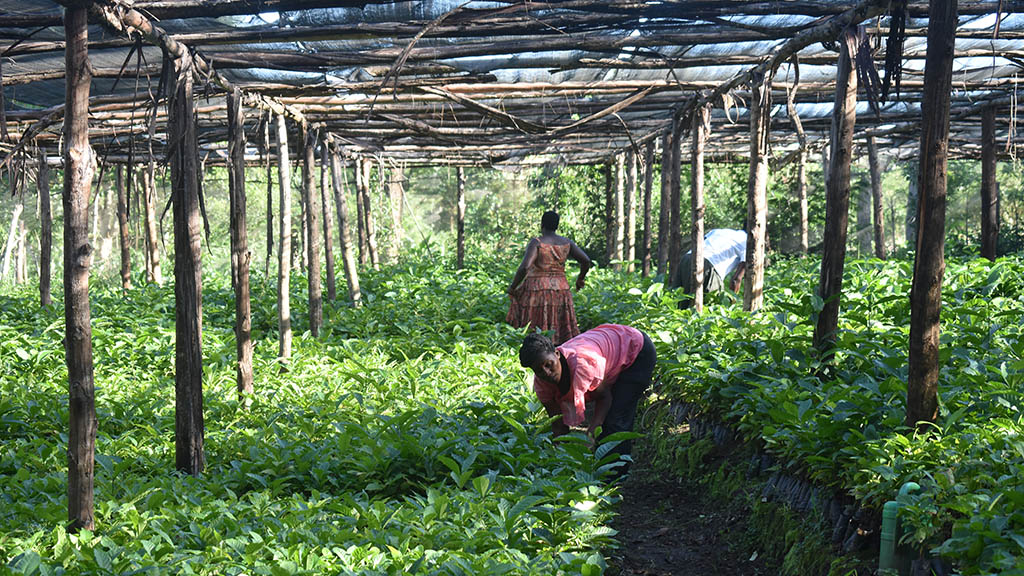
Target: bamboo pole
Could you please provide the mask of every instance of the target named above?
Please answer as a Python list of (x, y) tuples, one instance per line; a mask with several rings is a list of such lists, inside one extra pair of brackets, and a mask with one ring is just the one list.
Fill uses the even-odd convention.
[(857, 76), (853, 67), (857, 40), (856, 29), (847, 29), (841, 37), (837, 71), (837, 80), (831, 137), (829, 168), (829, 178), (826, 182), (826, 217), (823, 252), (818, 294), (823, 304), (818, 316), (814, 333), (814, 345), (825, 360), (831, 360), (838, 326), (849, 212), (850, 178), (854, 129), (856, 116)]
[(934, 422), (938, 414), (939, 342), (942, 280), (944, 272), (944, 249), (950, 96), (955, 33), (957, 21), (957, 0), (932, 0), (930, 4), (927, 58), (925, 68), (926, 96), (922, 103), (921, 143), (919, 152), (920, 170), (919, 227), (911, 294), (911, 314), (909, 344), (909, 370), (906, 425), (927, 429), (926, 423)]
[(997, 166), (996, 159), (995, 124), (996, 108), (988, 107), (983, 110), (982, 117), (982, 172), (981, 195), (981, 256), (992, 261), (996, 259), (999, 228), (999, 224), (997, 208), (998, 204), (998, 195), (996, 173)]
[(251, 311), (250, 278), (251, 253), (248, 246), (247, 229), (246, 188), (244, 155), (246, 145), (245, 140), (242, 98), (241, 91), (236, 88), (228, 94), (229, 167), (229, 196), (232, 283), (235, 297), (236, 374), (236, 388), (241, 400), (253, 393), (253, 345), (251, 337)]
[(692, 274), (693, 300), (694, 310), (698, 313), (703, 312), (704, 298), (704, 257), (703, 250), (705, 205), (704, 196), (704, 160), (705, 146), (710, 130), (710, 105), (702, 105), (695, 109), (692, 117), (691, 136), (691, 211), (692, 220), (691, 235), (692, 251), (692, 270), (681, 270), (683, 274)]
[(286, 119), (283, 115), (277, 115), (277, 128), (276, 133), (278, 152), (279, 201), (278, 268), (277, 296), (278, 310), (279, 344), (278, 358), (284, 365), (291, 359), (292, 337), (290, 303), (290, 275), (292, 254), (291, 237), (292, 233), (291, 218), (291, 171), (288, 147)]

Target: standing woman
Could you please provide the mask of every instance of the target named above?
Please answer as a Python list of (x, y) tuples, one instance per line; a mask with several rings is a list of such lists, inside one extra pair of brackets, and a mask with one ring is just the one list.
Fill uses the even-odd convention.
[(575, 337), (579, 332), (573, 301), (565, 273), (565, 262), (569, 256), (580, 263), (580, 272), (575, 283), (576, 291), (583, 289), (585, 277), (591, 266), (591, 261), (584, 251), (569, 239), (556, 234), (559, 222), (558, 212), (548, 211), (542, 215), (540, 236), (529, 241), (522, 261), (508, 289), (511, 302), (506, 321), (516, 327), (532, 326), (541, 330), (554, 331), (553, 340), (556, 345)]

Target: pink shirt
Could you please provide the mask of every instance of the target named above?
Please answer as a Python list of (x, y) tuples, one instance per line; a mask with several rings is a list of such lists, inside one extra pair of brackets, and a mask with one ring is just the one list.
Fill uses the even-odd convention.
[(578, 427), (584, 420), (585, 404), (592, 391), (607, 381), (613, 385), (620, 374), (635, 361), (644, 343), (643, 336), (639, 330), (625, 325), (604, 324), (587, 331), (567, 341), (556, 348), (566, 359), (571, 375), (570, 390), (562, 396), (556, 384), (550, 384), (534, 376), (534, 391), (541, 402), (556, 400), (560, 406), (565, 424)]

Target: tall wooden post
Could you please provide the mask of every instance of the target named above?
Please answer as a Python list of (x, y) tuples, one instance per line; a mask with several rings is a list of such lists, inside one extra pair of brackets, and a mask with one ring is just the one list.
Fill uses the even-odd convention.
[(981, 257), (995, 261), (998, 241), (999, 225), (997, 208), (998, 204), (998, 193), (996, 181), (995, 123), (996, 109), (992, 107), (988, 107), (983, 110), (982, 117), (982, 172), (981, 195)]
[(804, 130), (796, 108), (795, 101), (796, 89), (788, 90), (787, 99), (787, 114), (797, 136), (798, 144), (798, 168), (796, 192), (799, 209), (799, 231), (800, 243), (799, 250), (801, 255), (807, 255), (809, 248), (809, 235), (807, 189), (807, 143), (806, 134)]
[(64, 181), (63, 186), (64, 238), (65, 347), (69, 389), (68, 478), (68, 530), (94, 529), (94, 496), (93, 491), (95, 440), (98, 426), (94, 401), (94, 383), (89, 290), (89, 274), (93, 250), (89, 243), (88, 212), (90, 189), (94, 168), (94, 154), (89, 144), (88, 123), (91, 74), (87, 48), (88, 39), (87, 2), (70, 4), (65, 10), (64, 21), (66, 39), (65, 52), (66, 59), (65, 70), (66, 91), (64, 125)]
[(45, 149), (40, 151), (40, 163), (37, 182), (38, 186), (40, 213), (40, 260), (39, 277), (40, 303), (42, 307), (48, 307), (52, 304), (51, 293), (52, 232), (52, 223), (50, 191), (50, 174), (46, 159)]
[(363, 198), (366, 239), (370, 264), (375, 270), (379, 270), (379, 260), (375, 221), (374, 222), (373, 216), (371, 196), (370, 192), (371, 168), (370, 162), (365, 159), (360, 159), (362, 163), (358, 165), (362, 171), (362, 187), (361, 191)]
[(320, 258), (320, 204), (317, 200), (315, 177), (316, 157), (315, 153), (316, 135), (312, 130), (307, 128), (304, 133), (303, 191), (305, 210), (307, 282), (308, 292), (309, 326), (311, 334), (314, 338), (319, 337), (323, 311)]
[(920, 166), (918, 162), (911, 162), (909, 167), (908, 182), (908, 191), (906, 205), (906, 213), (904, 225), (905, 231), (905, 241), (907, 248), (916, 251), (917, 247), (918, 233), (918, 221), (920, 174)]
[(392, 241), (389, 247), (389, 260), (392, 262), (397, 262), (402, 244), (404, 239), (404, 233), (402, 221), (402, 212), (404, 201), (404, 169), (400, 166), (395, 166), (390, 171), (390, 176), (388, 180), (388, 189), (391, 211), (392, 237)]
[(624, 222), (625, 230), (624, 237), (625, 241), (624, 252), (624, 258), (628, 263), (626, 267), (627, 271), (631, 273), (635, 271), (636, 243), (636, 208), (637, 176), (638, 170), (637, 166), (638, 158), (635, 150), (631, 149), (625, 153), (626, 173), (623, 202), (624, 206)]
[(320, 165), (321, 183), (320, 187), (321, 195), (321, 207), (323, 215), (323, 225), (325, 264), (327, 283), (327, 298), (331, 301), (336, 300), (336, 289), (335, 264), (332, 233), (334, 226), (331, 208), (331, 203), (329, 199), (332, 195), (330, 188), (330, 159), (328, 146), (326, 140), (321, 143)]
[(873, 253), (872, 245), (873, 237), (872, 225), (873, 205), (873, 192), (870, 181), (866, 182), (864, 178), (858, 178), (855, 235), (858, 248), (858, 254), (864, 258)]
[(358, 242), (359, 262), (362, 265), (366, 265), (369, 261), (368, 255), (369, 250), (367, 244), (365, 226), (366, 219), (363, 198), (363, 188), (362, 179), (363, 177), (362, 160), (356, 157), (353, 168), (355, 185), (355, 189), (354, 193), (356, 202), (357, 238)]
[(278, 115), (276, 134), (278, 153), (279, 204), (278, 265), (277, 300), (278, 305), (279, 349), (278, 357), (281, 362), (286, 362), (290, 359), (292, 346), (292, 336), (290, 306), (290, 271), (292, 255), (291, 236), (292, 232), (291, 225), (291, 174), (286, 121), (283, 115)]
[(668, 277), (668, 256), (670, 241), (670, 218), (669, 214), (671, 193), (671, 172), (669, 168), (672, 164), (671, 130), (667, 130), (662, 137), (662, 152), (660, 178), (660, 190), (657, 255), (658, 262), (657, 266), (659, 274), (664, 274), (667, 282)]
[(764, 262), (765, 258), (767, 211), (768, 149), (770, 138), (772, 72), (754, 78), (751, 84), (750, 129), (750, 163), (747, 205), (747, 222), (746, 271), (744, 275), (744, 311), (758, 311), (763, 303)]
[(339, 154), (335, 151), (330, 151), (332, 184), (335, 203), (338, 216), (339, 238), (339, 246), (345, 271), (350, 299), (357, 308), (361, 302), (361, 293), (359, 285), (358, 270), (354, 258), (344, 189), (342, 185), (343, 172), (344, 168)]
[(911, 314), (909, 344), (909, 371), (906, 424), (910, 427), (922, 422), (935, 422), (938, 409), (939, 341), (942, 279), (944, 274), (944, 248), (950, 95), (957, 15), (957, 0), (931, 0), (929, 4), (929, 23), (922, 106), (922, 130), (919, 154), (920, 165), (919, 231), (911, 293)]
[(870, 136), (868, 140), (869, 160), (871, 177), (873, 218), (873, 233), (875, 252), (875, 256), (880, 259), (886, 259), (886, 251), (884, 225), (882, 178), (882, 171), (881, 162), (874, 137)]
[(650, 275), (652, 266), (651, 250), (652, 246), (652, 213), (653, 164), (655, 141), (651, 140), (645, 145), (644, 158), (643, 221), (643, 235), (641, 251), (641, 266), (642, 276), (646, 277)]
[(274, 238), (273, 229), (273, 190), (271, 140), (270, 136), (271, 130), (271, 125), (274, 121), (272, 112), (268, 112), (267, 119), (263, 126), (262, 140), (265, 157), (266, 197), (266, 242), (265, 275), (269, 276), (270, 265), (273, 255)]
[(230, 234), (232, 283), (235, 295), (236, 374), (236, 387), (241, 399), (253, 392), (253, 346), (251, 338), (251, 315), (250, 276), (251, 254), (248, 247), (245, 166), (245, 144), (242, 98), (240, 89), (236, 87), (227, 96), (228, 129)]
[(679, 287), (682, 276), (679, 269), (681, 262), (682, 239), (681, 230), (682, 223), (681, 214), (681, 165), (683, 120), (680, 114), (674, 118), (670, 145), (671, 151), (671, 163), (668, 168), (670, 174), (669, 223), (669, 236), (668, 265), (669, 275), (666, 280), (670, 287)]
[(155, 161), (151, 155), (144, 175), (145, 183), (143, 187), (144, 194), (145, 226), (145, 244), (146, 258), (149, 264), (147, 281), (161, 286), (163, 282), (162, 266), (160, 259), (160, 235), (158, 221), (156, 213), (156, 196)]
[(202, 311), (198, 145), (193, 104), (193, 62), (190, 53), (185, 51), (174, 60), (173, 94), (168, 106), (168, 118), (174, 225), (176, 330), (176, 360), (175, 364), (176, 418), (175, 437), (177, 470), (197, 476), (204, 469), (204, 433), (202, 385)]
[(122, 288), (126, 290), (131, 288), (130, 252), (129, 235), (128, 208), (124, 174), (125, 165), (118, 165), (116, 173), (117, 203), (117, 217), (119, 230), (120, 268), (120, 273)]
[(613, 265), (613, 269), (619, 271), (623, 269), (622, 262), (625, 258), (625, 159), (624, 154), (617, 154), (615, 157), (615, 175), (614, 204), (615, 210), (614, 214), (615, 252), (615, 259), (618, 263)]
[(857, 76), (853, 67), (853, 59), (857, 41), (857, 28), (844, 30), (841, 36), (837, 70), (837, 82), (832, 119), (830, 138), (831, 154), (826, 185), (826, 220), (824, 234), (823, 257), (820, 271), (819, 294), (824, 306), (819, 313), (814, 333), (814, 345), (821, 352), (824, 359), (831, 359), (838, 324), (843, 271), (845, 258), (849, 211), (850, 179), (854, 129), (856, 116)]
[(611, 162), (606, 162), (603, 166), (603, 171), (605, 186), (605, 230), (606, 256), (609, 267), (615, 259), (615, 243), (616, 239), (615, 222), (615, 187), (613, 168)]
[(466, 180), (465, 170), (461, 165), (456, 168), (457, 174), (456, 215), (457, 241), (457, 257), (456, 268), (461, 270), (464, 266), (465, 248), (465, 216), (467, 207), (465, 194)]
[(691, 131), (691, 200), (692, 220), (691, 235), (692, 249), (691, 270), (682, 270), (682, 274), (691, 274), (694, 289), (693, 300), (694, 310), (699, 314), (703, 309), (703, 295), (704, 263), (703, 246), (705, 209), (704, 192), (704, 156), (706, 140), (710, 130), (710, 105), (705, 104), (697, 107), (693, 113)]

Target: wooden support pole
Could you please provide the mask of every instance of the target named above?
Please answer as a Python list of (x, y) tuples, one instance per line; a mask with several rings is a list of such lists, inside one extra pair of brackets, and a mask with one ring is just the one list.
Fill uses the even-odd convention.
[(603, 166), (603, 171), (605, 186), (605, 230), (606, 256), (609, 267), (615, 259), (615, 241), (616, 237), (615, 226), (615, 187), (613, 168), (611, 162), (606, 162)]
[(658, 263), (658, 273), (668, 278), (668, 258), (670, 234), (669, 235), (670, 219), (669, 215), (671, 191), (671, 173), (670, 168), (672, 161), (671, 130), (667, 130), (662, 137), (662, 152), (660, 178), (660, 190), (657, 255)]
[(89, 274), (92, 256), (88, 230), (88, 205), (95, 160), (89, 143), (88, 104), (91, 77), (87, 49), (88, 38), (87, 3), (69, 5), (65, 10), (64, 23), (66, 42), (66, 92), (63, 137), (65, 143), (63, 196), (64, 234), (65, 347), (69, 389), (68, 479), (68, 530), (94, 529), (94, 464), (95, 442), (98, 426), (94, 401), (94, 383), (89, 290)]
[(363, 186), (362, 181), (363, 175), (362, 164), (362, 160), (357, 158), (354, 163), (353, 167), (355, 186), (354, 194), (356, 201), (356, 209), (359, 261), (360, 265), (366, 265), (369, 261), (369, 251), (366, 238), (365, 222), (366, 222), (364, 202), (363, 199)]
[(390, 171), (390, 176), (388, 180), (388, 189), (391, 209), (392, 241), (389, 247), (389, 259), (392, 263), (397, 262), (402, 244), (404, 240), (404, 234), (402, 220), (402, 212), (404, 201), (404, 169), (400, 166), (395, 166)]
[(904, 227), (905, 227), (905, 243), (908, 250), (916, 250), (918, 239), (918, 220), (919, 198), (920, 174), (920, 163), (912, 161), (909, 166), (908, 181), (908, 189)]
[(697, 107), (693, 113), (691, 131), (691, 214), (692, 218), (691, 237), (692, 249), (691, 270), (682, 270), (682, 274), (692, 274), (693, 300), (694, 310), (698, 313), (703, 312), (704, 294), (703, 280), (705, 275), (703, 248), (705, 207), (704, 194), (704, 157), (706, 141), (710, 131), (710, 116), (711, 108), (708, 103)]
[(882, 178), (882, 172), (881, 161), (874, 136), (869, 136), (868, 140), (869, 160), (871, 179), (873, 223), (873, 233), (875, 256), (880, 259), (886, 259), (886, 252), (884, 224)]
[(323, 321), (323, 305), (320, 258), (320, 203), (317, 199), (315, 178), (316, 158), (315, 150), (316, 134), (308, 128), (304, 134), (303, 186), (302, 195), (304, 197), (306, 233), (305, 244), (309, 318), (309, 329), (314, 338), (319, 337)]
[(924, 80), (925, 86), (922, 108), (922, 130), (919, 154), (920, 169), (919, 228), (911, 293), (911, 314), (909, 344), (909, 371), (906, 425), (913, 426), (936, 421), (938, 413), (938, 393), (941, 293), (944, 270), (944, 249), (950, 95), (957, 19), (957, 0), (932, 0), (930, 4), (928, 38)]
[[(302, 148), (302, 161), (300, 173), (300, 184), (298, 201), (300, 213), (299, 217), (300, 231), (297, 243), (293, 248), (293, 269), (309, 274), (309, 248), (308, 223), (309, 217), (307, 213), (308, 207), (307, 199), (308, 195), (307, 171), (305, 156), (307, 133), (306, 126), (300, 125), (299, 144)], [(294, 259), (297, 254), (298, 262)]]
[(279, 201), (278, 268), (277, 296), (278, 310), (279, 344), (278, 360), (285, 364), (290, 360), (292, 345), (292, 336), (290, 306), (290, 274), (292, 254), (291, 237), (292, 233), (291, 216), (291, 171), (288, 144), (286, 120), (283, 115), (277, 115), (276, 132), (278, 155)]
[(641, 270), (643, 278), (649, 276), (652, 269), (651, 251), (652, 247), (652, 214), (653, 164), (655, 143), (653, 139), (647, 142), (644, 149), (644, 160), (643, 164), (644, 172), (643, 203), (643, 235), (641, 251)]
[(335, 259), (333, 245), (333, 233), (334, 225), (330, 199), (333, 195), (330, 188), (330, 159), (328, 146), (326, 140), (321, 142), (320, 167), (321, 183), (320, 187), (321, 197), (321, 206), (323, 217), (323, 231), (325, 263), (325, 268), (327, 280), (327, 297), (330, 302), (336, 300)]
[(799, 210), (800, 244), (799, 249), (801, 255), (806, 256), (809, 250), (809, 214), (807, 190), (807, 150), (800, 150), (798, 157), (798, 170), (797, 191)]
[(52, 304), (51, 291), (52, 234), (52, 221), (50, 191), (50, 171), (46, 161), (46, 152), (42, 150), (39, 157), (38, 187), (40, 214), (40, 260), (39, 277), (40, 303), (42, 307), (48, 307)]
[(627, 262), (626, 270), (631, 273), (635, 271), (636, 243), (636, 210), (638, 159), (636, 152), (631, 149), (625, 153), (626, 173), (623, 201), (625, 234), (624, 258)]
[(361, 159), (359, 166), (362, 171), (362, 189), (361, 191), (363, 199), (365, 223), (364, 224), (369, 259), (370, 263), (375, 270), (380, 270), (375, 221), (373, 215), (370, 187), (371, 175), (371, 163), (365, 159)]
[(155, 177), (156, 170), (154, 158), (150, 157), (144, 176), (145, 182), (143, 188), (144, 192), (145, 230), (145, 246), (146, 258), (149, 266), (148, 271), (147, 281), (161, 286), (163, 282), (162, 268), (160, 258), (160, 235), (158, 220), (156, 213), (157, 200), (156, 196), (157, 192)]
[(684, 129), (682, 115), (677, 114), (674, 118), (670, 144), (671, 154), (670, 158), (671, 164), (667, 167), (670, 174), (669, 187), (669, 219), (668, 282), (669, 286), (674, 288), (680, 285), (682, 276), (680, 268), (682, 251), (681, 216), (681, 164), (682, 140)]
[(175, 384), (176, 408), (175, 446), (176, 445), (176, 469), (191, 475), (198, 475), (204, 470), (204, 434), (202, 376), (202, 301), (199, 196), (199, 173), (198, 145), (193, 105), (193, 73), (191, 56), (187, 53), (174, 59), (173, 90), (169, 103), (168, 140), (171, 144), (170, 153), (174, 226), (175, 268), (176, 340)]
[(996, 174), (997, 164), (996, 158), (995, 125), (996, 111), (994, 107), (986, 107), (982, 113), (982, 161), (981, 206), (981, 256), (990, 260), (995, 260), (996, 256), (999, 230), (999, 224), (997, 208), (998, 204), (998, 195)]
[(119, 231), (120, 263), (120, 273), (122, 288), (126, 290), (131, 289), (131, 276), (128, 211), (128, 207), (125, 183), (125, 165), (118, 165), (116, 173), (117, 203), (117, 216)]
[(759, 311), (763, 303), (764, 262), (765, 258), (767, 213), (768, 149), (770, 139), (772, 70), (764, 74), (755, 74), (751, 83), (750, 128), (750, 163), (747, 205), (747, 222), (746, 271), (744, 275), (744, 311)]
[(872, 223), (873, 207), (873, 191), (871, 187), (870, 179), (859, 177), (857, 181), (857, 198), (855, 234), (859, 257), (867, 257), (873, 253), (872, 245), (873, 237)]
[(817, 320), (813, 338), (814, 345), (826, 361), (831, 359), (838, 326), (843, 272), (845, 260), (849, 211), (850, 179), (857, 96), (857, 75), (853, 67), (858, 33), (855, 28), (844, 31), (839, 42), (840, 47), (837, 68), (837, 81), (832, 120), (830, 143), (829, 178), (826, 182), (826, 216), (823, 251), (818, 294), (824, 304)]
[(274, 117), (273, 113), (268, 111), (266, 122), (263, 125), (262, 143), (265, 156), (266, 198), (266, 242), (265, 275), (269, 277), (270, 266), (273, 255), (274, 240), (273, 225), (273, 186), (271, 150), (271, 126), (274, 122)]
[(615, 157), (615, 173), (614, 206), (615, 210), (614, 215), (614, 259), (617, 263), (613, 265), (613, 270), (620, 271), (623, 269), (622, 261), (625, 260), (625, 183), (625, 159), (624, 154), (617, 154)]
[[(18, 267), (16, 249), (18, 242), (19, 225), (22, 212), (24, 208), (22, 196), (15, 189), (11, 191), (16, 197), (16, 201), (13, 207), (10, 222), (9, 228), (5, 244), (2, 266), (0, 266), (0, 282), (5, 282), (13, 260), (15, 269)], [(9, 178), (12, 188), (15, 188), (13, 178)], [(16, 270), (14, 275), (17, 276)]]
[(349, 298), (356, 307), (360, 306), (361, 300), (361, 293), (359, 284), (358, 271), (355, 261), (349, 228), (349, 222), (344, 189), (342, 185), (344, 167), (338, 152), (331, 150), (330, 155), (333, 193), (338, 217), (339, 237), (339, 245), (348, 286)]
[(227, 97), (228, 114), (229, 196), (232, 283), (235, 297), (236, 373), (236, 388), (241, 400), (253, 393), (253, 345), (251, 337), (251, 311), (250, 278), (251, 253), (248, 248), (245, 166), (244, 156), (246, 147), (244, 131), (244, 123), (241, 91), (236, 87)]
[(461, 270), (464, 266), (465, 252), (465, 216), (467, 207), (465, 193), (466, 181), (465, 168), (459, 165), (456, 169), (457, 180), (456, 201), (456, 218), (457, 240), (457, 257), (456, 268)]

